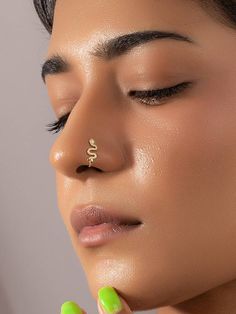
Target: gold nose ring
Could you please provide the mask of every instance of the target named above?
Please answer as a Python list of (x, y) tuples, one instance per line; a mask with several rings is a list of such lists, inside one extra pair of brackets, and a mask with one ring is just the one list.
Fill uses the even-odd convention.
[(87, 151), (86, 151), (89, 156), (87, 159), (89, 163), (89, 167), (91, 167), (92, 164), (97, 157), (97, 155), (94, 151), (98, 150), (97, 149), (97, 145), (95, 144), (95, 140), (92, 138), (90, 138), (88, 142), (89, 142), (89, 144), (93, 147), (88, 148)]

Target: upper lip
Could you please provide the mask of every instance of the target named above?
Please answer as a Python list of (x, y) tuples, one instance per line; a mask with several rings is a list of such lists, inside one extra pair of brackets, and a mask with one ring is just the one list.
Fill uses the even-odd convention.
[(127, 225), (141, 224), (141, 221), (135, 218), (126, 215), (116, 214), (115, 213), (112, 209), (104, 208), (103, 206), (95, 204), (96, 205), (88, 205), (86, 206), (78, 205), (73, 208), (71, 212), (70, 219), (71, 224), (75, 231), (79, 232), (86, 226), (91, 226), (103, 223), (110, 222), (117, 224), (129, 224)]

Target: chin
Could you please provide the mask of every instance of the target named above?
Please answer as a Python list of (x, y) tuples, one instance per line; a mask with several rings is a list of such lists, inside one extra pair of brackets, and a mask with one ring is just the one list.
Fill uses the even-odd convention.
[[(107, 286), (112, 286), (123, 299), (125, 299), (132, 311), (142, 311), (154, 309), (158, 307), (169, 305), (169, 298), (168, 291), (164, 289), (162, 284), (160, 283), (159, 289), (153, 288), (149, 283), (150, 278), (145, 275), (145, 271), (141, 276), (134, 262), (123, 261), (116, 259), (106, 259), (95, 263), (91, 269), (86, 268), (86, 273), (88, 284), (92, 296), (96, 301), (97, 299), (98, 290), (102, 287)], [(154, 281), (152, 275), (152, 281)]]

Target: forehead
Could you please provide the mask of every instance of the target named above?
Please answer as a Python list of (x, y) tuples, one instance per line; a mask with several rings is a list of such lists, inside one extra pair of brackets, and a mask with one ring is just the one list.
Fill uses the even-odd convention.
[(204, 28), (204, 24), (209, 23), (209, 17), (195, 1), (185, 0), (118, 0), (84, 0), (80, 1), (76, 0), (57, 0), (55, 9), (53, 30), (48, 49), (48, 54), (53, 53), (55, 50), (60, 51), (68, 49), (72, 50), (80, 47), (81, 51), (91, 50), (95, 46), (97, 42), (125, 33), (136, 31), (151, 29), (155, 29), (179, 32), (193, 37), (199, 30), (199, 25)]

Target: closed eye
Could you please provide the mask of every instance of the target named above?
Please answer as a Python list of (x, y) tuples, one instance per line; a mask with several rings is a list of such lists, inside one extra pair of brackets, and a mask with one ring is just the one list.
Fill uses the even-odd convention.
[(54, 131), (56, 131), (52, 134), (58, 133), (64, 126), (65, 125), (68, 118), (70, 114), (70, 112), (67, 113), (59, 118), (59, 119), (53, 122), (46, 125), (46, 127), (48, 127), (47, 131), (51, 132)]
[(150, 105), (154, 104), (155, 105), (160, 104), (160, 100), (165, 100), (174, 95), (179, 94), (193, 83), (191, 82), (184, 82), (174, 86), (166, 88), (153, 90), (133, 91), (131, 91), (127, 94), (132, 97), (139, 100), (141, 102), (145, 104)]

